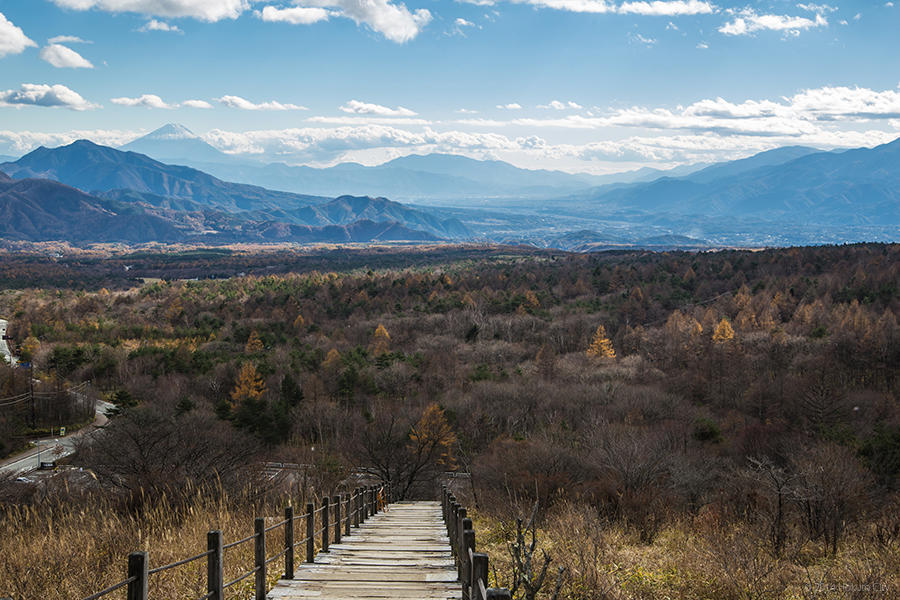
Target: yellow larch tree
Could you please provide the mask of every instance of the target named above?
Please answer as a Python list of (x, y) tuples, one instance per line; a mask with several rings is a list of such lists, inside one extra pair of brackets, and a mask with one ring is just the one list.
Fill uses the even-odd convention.
[(231, 399), (234, 404), (239, 404), (248, 400), (257, 400), (262, 397), (266, 390), (266, 386), (261, 377), (258, 373), (253, 363), (248, 362), (243, 365), (236, 381), (235, 386), (231, 394)]
[(600, 325), (597, 329), (590, 345), (586, 352), (587, 356), (601, 358), (615, 358), (616, 354), (611, 342), (607, 336), (604, 326)]
[(409, 433), (410, 444), (409, 449), (413, 454), (416, 461), (431, 462), (449, 467), (454, 465), (453, 449), (457, 441), (457, 437), (449, 423), (443, 410), (435, 403), (431, 403), (423, 412), (422, 416)]
[(712, 337), (713, 342), (718, 343), (725, 343), (734, 339), (734, 331), (729, 321), (724, 316), (716, 327)]
[(293, 322), (293, 327), (298, 330), (299, 330), (306, 325), (306, 321), (303, 316), (303, 315), (298, 313), (297, 317)]
[(388, 353), (390, 350), (390, 336), (383, 324), (379, 324), (375, 330), (373, 337), (373, 353), (377, 356)]
[(263, 344), (258, 332), (254, 329), (249, 336), (245, 346), (244, 350), (246, 354), (254, 354), (262, 351), (264, 348)]
[(340, 353), (336, 348), (331, 348), (327, 354), (325, 359), (322, 364), (323, 369), (327, 370), (331, 370), (336, 369), (340, 367), (342, 359)]

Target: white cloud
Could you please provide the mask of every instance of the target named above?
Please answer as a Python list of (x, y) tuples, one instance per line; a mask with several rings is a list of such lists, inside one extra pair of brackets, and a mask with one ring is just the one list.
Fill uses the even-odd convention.
[(518, 103), (509, 103), (507, 104), (496, 105), (496, 109), (507, 110), (519, 110), (523, 107)]
[(275, 111), (298, 110), (308, 110), (306, 107), (294, 104), (273, 101), (258, 103), (254, 103), (241, 97), (232, 95), (225, 95), (218, 99), (219, 102), (227, 107), (245, 110), (268, 110)]
[(828, 26), (828, 19), (821, 13), (817, 13), (813, 19), (805, 17), (769, 14), (758, 14), (750, 7), (737, 12), (735, 18), (721, 26), (718, 31), (724, 34), (733, 36), (748, 35), (764, 30), (779, 31), (796, 34), (803, 30)]
[(210, 109), (214, 107), (208, 101), (192, 99), (194, 100), (187, 100), (181, 103), (181, 106), (189, 108), (206, 109)]
[(90, 44), (92, 42), (81, 38), (76, 36), (64, 35), (60, 35), (49, 39), (48, 44), (80, 43)]
[(677, 16), (707, 14), (711, 14), (715, 11), (715, 7), (709, 2), (698, 0), (674, 0), (666, 1), (659, 0), (647, 2), (645, 1), (633, 2), (626, 2), (618, 7), (618, 12), (624, 14), (635, 14), (653, 16)]
[(294, 0), (293, 7), (266, 6), (255, 14), (260, 18), (267, 21), (279, 21), (294, 24), (309, 24), (324, 20), (332, 16), (348, 18), (359, 24), (363, 24), (393, 42), (404, 43), (414, 39), (432, 19), (432, 14), (426, 9), (409, 10), (404, 3), (395, 4), (388, 0)]
[(315, 123), (346, 125), (365, 125), (372, 124), (395, 125), (431, 125), (432, 121), (420, 118), (398, 117), (360, 116), (315, 116), (307, 119), (308, 122)]
[(696, 46), (697, 50), (698, 49), (704, 50), (709, 48), (709, 47), (708, 43), (701, 41)]
[(61, 7), (76, 10), (84, 10), (95, 9), (114, 13), (123, 12), (130, 12), (153, 16), (174, 18), (183, 17), (190, 17), (209, 22), (213, 22), (225, 19), (235, 19), (249, 8), (249, 0), (50, 0)]
[(361, 102), (357, 100), (351, 100), (339, 108), (342, 112), (353, 114), (368, 114), (382, 116), (415, 116), (417, 113), (407, 108), (400, 106), (395, 108), (369, 103)]
[(57, 108), (67, 108), (73, 110), (80, 111), (97, 108), (95, 104), (89, 102), (76, 92), (63, 85), (29, 84), (22, 84), (18, 90), (10, 90), (0, 91), (0, 106), (35, 106)]
[(458, 114), (478, 114), (479, 111), (470, 109), (462, 108), (455, 110), (454, 112)]
[(18, 27), (8, 20), (3, 13), (0, 13), (0, 58), (12, 54), (17, 54), (22, 53), (27, 47), (35, 47), (38, 45), (25, 35), (22, 29)]
[(83, 57), (77, 52), (61, 44), (54, 43), (44, 47), (39, 53), (39, 57), (46, 62), (57, 68), (94, 68), (92, 63)]
[(629, 33), (628, 37), (631, 42), (641, 44), (648, 47), (655, 45), (657, 43), (657, 39), (643, 36), (642, 34), (638, 33)]
[(160, 109), (171, 109), (177, 106), (166, 103), (160, 96), (153, 94), (144, 94), (139, 97), (132, 98), (124, 97), (113, 98), (109, 101), (114, 104), (131, 107), (140, 107)]
[(557, 100), (553, 100), (547, 104), (543, 105), (538, 105), (537, 108), (542, 109), (567, 110), (572, 109), (578, 110), (584, 107), (572, 101), (564, 102)]
[[(579, 13), (604, 14), (608, 13), (631, 14), (647, 16), (681, 16), (705, 14), (713, 14), (716, 10), (715, 5), (705, 0), (664, 0), (642, 1), (628, 1), (618, 4), (604, 0), (508, 0), (516, 4), (527, 4), (544, 8)], [(494, 0), (457, 0), (467, 3), (482, 6), (491, 6), (498, 3)]]
[(804, 10), (815, 13), (824, 13), (835, 12), (838, 10), (837, 8), (827, 4), (803, 3), (799, 3), (795, 6)]
[(147, 33), (146, 32), (156, 31), (178, 33), (184, 33), (181, 29), (175, 25), (172, 25), (166, 22), (155, 19), (151, 19), (136, 31)]
[(326, 20), (329, 18), (329, 12), (323, 8), (315, 7), (299, 7), (280, 8), (273, 6), (265, 6), (261, 11), (257, 11), (257, 16), (264, 21), (271, 22), (282, 22), (297, 25), (304, 25)]
[(477, 25), (473, 22), (461, 17), (454, 19), (453, 27), (452, 27), (448, 35), (454, 35), (463, 37), (467, 37), (465, 29), (469, 28), (476, 28), (480, 29), (481, 27)]
[(163, 100), (160, 96), (153, 94), (144, 94), (135, 98), (125, 97), (112, 98), (110, 101), (114, 104), (130, 107), (141, 107), (155, 109), (173, 109), (181, 107), (203, 109), (211, 109), (212, 105), (207, 101), (195, 99), (187, 100), (181, 103), (169, 103)]

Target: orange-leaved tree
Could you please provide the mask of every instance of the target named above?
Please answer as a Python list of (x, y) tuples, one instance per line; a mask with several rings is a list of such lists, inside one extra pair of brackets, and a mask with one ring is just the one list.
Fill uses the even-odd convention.
[(254, 329), (249, 336), (245, 346), (245, 353), (250, 354), (254, 354), (262, 351), (264, 348), (263, 344), (258, 332)]
[(373, 335), (373, 354), (377, 356), (388, 353), (390, 349), (390, 336), (383, 324), (379, 324), (376, 329)]
[(239, 404), (248, 401), (255, 401), (260, 399), (266, 391), (266, 387), (261, 377), (258, 373), (253, 363), (248, 362), (243, 365), (236, 381), (235, 386), (231, 394), (231, 399), (234, 404)]
[(712, 337), (713, 342), (717, 343), (725, 343), (734, 339), (734, 331), (731, 325), (727, 319), (723, 317), (716, 327)]
[(616, 354), (611, 342), (607, 336), (604, 326), (600, 325), (597, 329), (590, 345), (586, 352), (587, 356), (601, 358), (615, 358)]

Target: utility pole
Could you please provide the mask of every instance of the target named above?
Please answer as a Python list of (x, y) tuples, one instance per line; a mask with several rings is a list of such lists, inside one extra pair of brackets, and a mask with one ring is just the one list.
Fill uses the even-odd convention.
[(32, 429), (36, 429), (36, 420), (35, 397), (34, 393), (33, 376), (33, 362), (29, 362), (29, 369), (28, 373), (29, 385), (29, 391), (31, 399), (31, 411)]

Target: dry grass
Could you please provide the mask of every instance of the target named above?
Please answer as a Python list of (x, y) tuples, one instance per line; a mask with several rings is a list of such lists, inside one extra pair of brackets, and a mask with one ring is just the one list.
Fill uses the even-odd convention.
[[(763, 600), (886, 599), (900, 597), (900, 540), (894, 539), (886, 544), (877, 541), (870, 531), (857, 531), (847, 538), (837, 556), (822, 558), (821, 549), (810, 544), (800, 545), (792, 556), (776, 560), (768, 551), (758, 531), (740, 524), (723, 524), (713, 519), (700, 517), (691, 522), (676, 521), (664, 528), (652, 544), (642, 544), (637, 534), (620, 525), (603, 521), (587, 504), (563, 500), (545, 515), (539, 531), (539, 545), (553, 560), (551, 572), (559, 565), (566, 566), (566, 579), (559, 598), (569, 600)], [(506, 542), (513, 536), (511, 522), (477, 511), (474, 516), (478, 550), (490, 554), (493, 585), (509, 586), (510, 565)], [(550, 581), (544, 588), (551, 591), (555, 582)]]
[[(148, 550), (150, 569), (205, 552), (207, 531), (221, 529), (226, 544), (253, 535), (253, 517), (265, 515), (268, 527), (281, 521), (286, 498), (261, 502), (246, 498), (224, 499), (197, 492), (177, 503), (164, 498), (146, 503), (144, 508), (127, 512), (102, 497), (84, 498), (74, 507), (65, 501), (46, 501), (36, 505), (0, 507), (0, 596), (24, 600), (75, 600), (86, 597), (125, 578), (128, 553), (138, 550)], [(199, 598), (206, 594), (206, 559), (200, 560), (150, 576), (150, 597), (169, 600)], [(225, 551), (225, 582), (233, 580), (253, 568), (253, 545), (251, 541)], [(278, 527), (267, 534), (267, 556), (272, 557), (283, 549), (284, 530)], [(252, 576), (229, 589), (228, 598), (252, 598), (254, 581)], [(268, 565), (268, 579), (271, 586), (283, 572), (283, 559), (277, 559)], [(299, 542), (305, 538), (305, 520), (298, 517), (295, 521), (295, 540)], [(296, 564), (304, 559), (305, 543), (296, 547)], [(105, 596), (114, 600), (125, 599), (124, 589)], [(298, 515), (305, 509), (295, 508)]]

